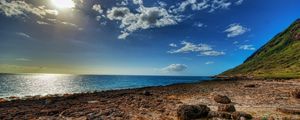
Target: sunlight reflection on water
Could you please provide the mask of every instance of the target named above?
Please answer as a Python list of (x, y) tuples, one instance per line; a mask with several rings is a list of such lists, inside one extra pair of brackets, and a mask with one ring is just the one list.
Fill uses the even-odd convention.
[(123, 89), (132, 88), (137, 88), (141, 87), (154, 86), (168, 85), (178, 83), (187, 83), (198, 82), (202, 80), (210, 80), (211, 78), (207, 77), (203, 77), (171, 76), (143, 76), (109, 75), (75, 75), (53, 74), (14, 74), (6, 75), (0, 74), (0, 98), (12, 96), (19, 96), (19, 97), (40, 95), (57, 94), (73, 93), (98, 91), (109, 90)]

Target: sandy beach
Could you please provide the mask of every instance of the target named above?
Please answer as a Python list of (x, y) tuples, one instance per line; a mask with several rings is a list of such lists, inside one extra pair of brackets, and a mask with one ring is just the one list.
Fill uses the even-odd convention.
[[(291, 95), (291, 91), (297, 88), (300, 88), (300, 79), (294, 79), (292, 80), (219, 80), (209, 81), (193, 84), (180, 84), (161, 87), (152, 87), (136, 89), (120, 90), (100, 92), (75, 94), (71, 95), (67, 94), (59, 96), (55, 95), (44, 97), (33, 97), (21, 100), (22, 99), (12, 98), (17, 100), (8, 101), (2, 100), (0, 104), (0, 120), (13, 119), (19, 120), (22, 119), (56, 120), (78, 119), (79, 120), (131, 120), (177, 120), (177, 110), (179, 106), (184, 104), (191, 105), (203, 104), (208, 106), (213, 111), (217, 111), (218, 104), (213, 100), (213, 96), (217, 94), (228, 96), (231, 100), (237, 111), (242, 111), (252, 115), (253, 119), (278, 119), (299, 120), (300, 116), (299, 112), (300, 106), (300, 100), (295, 98)], [(285, 112), (279, 109), (290, 109), (294, 111), (294, 113)]]

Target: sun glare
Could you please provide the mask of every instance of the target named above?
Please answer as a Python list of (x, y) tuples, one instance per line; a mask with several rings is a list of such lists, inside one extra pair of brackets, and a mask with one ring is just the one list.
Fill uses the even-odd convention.
[(51, 0), (52, 4), (56, 7), (59, 8), (71, 8), (75, 7), (75, 2), (74, 4), (73, 0)]

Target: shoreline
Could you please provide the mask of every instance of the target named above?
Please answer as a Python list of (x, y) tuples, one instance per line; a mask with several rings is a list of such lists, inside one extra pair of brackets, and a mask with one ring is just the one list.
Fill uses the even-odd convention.
[[(117, 90), (112, 90), (97, 92), (86, 93), (66, 94), (59, 96), (51, 95), (43, 97), (38, 96), (26, 99), (20, 99), (3, 102), (0, 102), (0, 119), (47, 119), (52, 118), (61, 119), (65, 118), (76, 119), (102, 118), (103, 119), (136, 119), (141, 120), (154, 119), (154, 118), (163, 120), (176, 119), (176, 111), (179, 106), (185, 104), (203, 104), (207, 105), (213, 110), (215, 110), (217, 105), (212, 99), (212, 94), (219, 94), (226, 95), (231, 98), (236, 107), (237, 110), (249, 113), (255, 118), (261, 118), (267, 115), (270, 117), (281, 119), (288, 117), (292, 117), (294, 119), (300, 119), (300, 115), (288, 114), (277, 111), (278, 107), (290, 107), (292, 106), (300, 108), (300, 100), (293, 99), (290, 94), (293, 89), (300, 88), (300, 79), (282, 80), (217, 80), (208, 80), (195, 83), (171, 84), (173, 85), (148, 87)], [(254, 85), (251, 87), (244, 87), (247, 85)]]
[(151, 86), (142, 87), (130, 88), (110, 89), (112, 90), (99, 90), (84, 92), (65, 93), (59, 94), (54, 94), (40, 95), (24, 96), (16, 96), (14, 95), (10, 96), (0, 97), (0, 103), (1, 101), (1, 100), (10, 101), (16, 100), (20, 100), (35, 99), (40, 98), (57, 97), (64, 97), (64, 95), (69, 95), (86, 94), (94, 93), (105, 92), (115, 92), (127, 90), (133, 90), (148, 89), (152, 89), (162, 87), (169, 87), (178, 85), (195, 84), (199, 84), (203, 82), (208, 82), (213, 80), (215, 81), (219, 81), (217, 80), (224, 81), (220, 79), (213, 79), (211, 80), (202, 80), (198, 82), (190, 83), (176, 83), (168, 85)]

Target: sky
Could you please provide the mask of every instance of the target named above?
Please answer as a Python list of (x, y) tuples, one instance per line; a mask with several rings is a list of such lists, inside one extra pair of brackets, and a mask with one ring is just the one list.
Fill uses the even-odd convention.
[(0, 0), (0, 73), (51, 73), (84, 74), (145, 75), (170, 75), (203, 76), (215, 75), (241, 64), (248, 57), (277, 34), (281, 32), (300, 16), (300, 0)]

